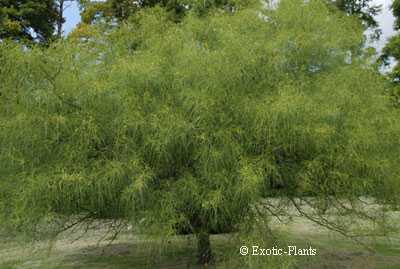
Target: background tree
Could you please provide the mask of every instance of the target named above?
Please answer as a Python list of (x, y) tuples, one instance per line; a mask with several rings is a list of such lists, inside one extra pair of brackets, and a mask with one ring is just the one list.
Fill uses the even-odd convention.
[(358, 17), (362, 21), (365, 28), (371, 29), (374, 33), (374, 38), (378, 39), (381, 33), (378, 22), (373, 18), (380, 13), (381, 9), (381, 5), (374, 5), (371, 0), (339, 0), (337, 1), (331, 1), (329, 2), (338, 8), (338, 9), (343, 11), (347, 14)]
[[(119, 0), (94, 1), (86, 0), (80, 0), (83, 12), (82, 13), (83, 21), (89, 24), (97, 19), (101, 18), (110, 20), (115, 19), (118, 21), (122, 21), (127, 19), (131, 15), (142, 8), (151, 7), (158, 5), (165, 8), (172, 16), (173, 20), (179, 20), (184, 13), (189, 10), (192, 9), (202, 13), (211, 8), (216, 7), (228, 9), (232, 10), (234, 7), (247, 6), (251, 1), (235, 1), (229, 0), (207, 1), (185, 0), (147, 0), (141, 1)], [(341, 0), (337, 1), (328, 1), (328, 2), (347, 14), (358, 17), (363, 23), (366, 29), (369, 28), (374, 31), (375, 38), (379, 38), (380, 32), (378, 23), (374, 17), (381, 11), (381, 5), (372, 5), (372, 0)]]
[(171, 20), (175, 21), (179, 21), (187, 10), (194, 10), (200, 13), (203, 13), (212, 8), (220, 8), (231, 9), (234, 7), (239, 7), (247, 5), (253, 1), (246, 0), (242, 1), (228, 0), (221, 0), (213, 1), (209, 0), (205, 1), (187, 0), (147, 0), (141, 1), (119, 0), (93, 1), (87, 0), (81, 0), (82, 14), (83, 22), (89, 24), (101, 19), (109, 21), (115, 20), (119, 22), (126, 20), (130, 16), (139, 10), (146, 8), (158, 6), (165, 8)]
[(56, 30), (56, 34), (57, 38), (61, 38), (63, 33), (63, 25), (65, 22), (64, 13), (67, 8), (69, 8), (69, 3), (74, 2), (76, 1), (74, 0), (56, 0), (57, 15)]
[[(393, 36), (386, 45), (383, 50), (382, 57), (383, 61), (385, 65), (393, 65), (393, 68), (390, 74), (390, 79), (394, 82), (395, 86), (392, 93), (396, 99), (396, 103), (400, 105), (400, 86), (399, 88), (400, 82), (400, 35), (398, 32), (397, 35)], [(395, 30), (400, 30), (400, 0), (395, 0), (392, 5), (393, 13), (396, 19), (394, 27)]]
[(46, 43), (53, 38), (56, 23), (58, 18), (56, 5), (54, 0), (24, 0), (20, 1), (8, 0), (2, 0), (0, 3), (0, 39), (10, 38), (14, 40), (23, 41), (37, 41), (42, 43)]
[[(387, 64), (391, 63), (389, 57), (392, 57), (392, 60), (398, 61), (394, 68), (393, 71), (392, 76), (393, 74), (393, 78), (397, 83), (400, 79), (400, 68), (399, 64), (400, 56), (400, 35), (398, 34), (397, 34), (389, 40), (383, 51), (383, 55), (385, 58)], [(395, 0), (392, 5), (392, 7), (393, 13), (396, 19), (394, 27), (395, 30), (400, 30), (400, 2), (399, 0)]]

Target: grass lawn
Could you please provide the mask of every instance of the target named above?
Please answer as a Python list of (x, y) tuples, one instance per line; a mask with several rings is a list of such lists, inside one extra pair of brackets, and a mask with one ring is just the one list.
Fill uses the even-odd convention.
[[(81, 268), (86, 269), (110, 269), (114, 268), (129, 269), (149, 268), (176, 269), (201, 268), (196, 263), (196, 243), (187, 236), (174, 237), (162, 244), (158, 243), (154, 240), (144, 239), (127, 232), (123, 234), (111, 244), (104, 242), (99, 242), (99, 232), (91, 232), (75, 242), (71, 235), (67, 235), (52, 244), (41, 242), (25, 245), (7, 240), (1, 240), (0, 245), (0, 269), (48, 269), (52, 268), (67, 269)], [(282, 239), (281, 247), (288, 245), (294, 245), (305, 248), (311, 246), (317, 250), (317, 256), (291, 256), (294, 262), (292, 268), (305, 269), (315, 269), (319, 268), (334, 269), (340, 268), (357, 269), (400, 269), (400, 237), (382, 238), (376, 238), (365, 243), (375, 251), (369, 250), (357, 243), (317, 227), (306, 221), (299, 219), (290, 224), (277, 227), (276, 231)], [(217, 259), (217, 264), (207, 268), (234, 268), (236, 263), (232, 263), (228, 259), (244, 259), (239, 253), (240, 243), (228, 235), (212, 236), (212, 243)], [(270, 259), (265, 256), (261, 259)]]

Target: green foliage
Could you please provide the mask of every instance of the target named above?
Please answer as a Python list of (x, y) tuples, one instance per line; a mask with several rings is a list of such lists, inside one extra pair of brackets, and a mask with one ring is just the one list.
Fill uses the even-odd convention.
[(400, 29), (400, 1), (396, 0), (394, 1), (393, 2), (392, 7), (393, 13), (396, 18), (395, 30), (396, 29)]
[[(400, 35), (396, 35), (391, 38), (383, 50), (383, 56), (385, 59), (387, 64), (390, 64), (392, 60), (399, 61), (400, 59)], [(399, 82), (400, 78), (400, 64), (396, 63), (391, 72), (391, 76), (395, 82)]]
[(168, 235), (187, 232), (200, 235), (238, 230), (241, 223), (255, 220), (256, 206), (263, 198), (277, 195), (282, 198), (310, 196), (353, 200), (364, 194), (376, 198), (381, 204), (398, 204), (399, 176), (398, 156), (400, 128), (398, 111), (392, 109), (384, 92), (385, 82), (359, 50), (363, 38), (361, 25), (354, 18), (333, 12), (321, 1), (284, 0), (276, 10), (245, 9), (233, 13), (216, 10), (202, 17), (189, 13), (180, 24), (168, 23), (168, 14), (159, 8), (139, 12), (119, 29), (106, 34), (95, 34), (85, 42), (66, 40), (44, 50), (35, 48), (29, 51), (8, 43), (1, 43), (0, 96), (0, 204), (2, 208), (0, 218), (14, 228), (29, 231), (46, 219), (84, 215), (93, 218), (128, 219), (148, 233)]
[(193, 0), (146, 0), (137, 2), (128, 0), (109, 0), (98, 2), (94, 2), (85, 0), (81, 0), (80, 3), (82, 7), (82, 18), (84, 23), (89, 24), (99, 21), (115, 21), (116, 20), (120, 22), (127, 20), (132, 15), (143, 9), (159, 6), (163, 8), (167, 11), (169, 19), (176, 22), (180, 21), (184, 15), (190, 10), (197, 12), (199, 14), (203, 14), (215, 8), (223, 9), (229, 11), (247, 6), (248, 6), (255, 1), (249, 0), (209, 0), (205, 1)]
[(10, 39), (22, 41), (33, 41), (46, 42), (50, 40), (53, 36), (55, 28), (55, 23), (58, 18), (56, 5), (53, 0), (25, 0), (21, 1), (9, 0), (2, 0), (0, 3), (0, 39), (10, 38)]
[(377, 5), (373, 4), (371, 0), (339, 0), (337, 1), (329, 1), (334, 5), (340, 10), (344, 11), (345, 13), (349, 15), (358, 17), (362, 22), (365, 27), (374, 30), (375, 38), (379, 38), (381, 33), (378, 22), (373, 18), (380, 13), (381, 9), (381, 5)]
[[(400, 63), (399, 65), (400, 57), (400, 33), (391, 38), (384, 48), (382, 53), (382, 57), (383, 61), (386, 65), (393, 64), (393, 61), (395, 61), (394, 66), (390, 74), (390, 77), (395, 84), (395, 85), (391, 93), (394, 96), (397, 106), (400, 102), (400, 92), (399, 88), (400, 76)], [(392, 10), (396, 20), (394, 28), (399, 31), (400, 27), (400, 1), (394, 0), (392, 6)]]
[[(126, 0), (111, 0), (95, 2), (86, 0), (79, 0), (83, 10), (82, 14), (83, 22), (89, 24), (101, 20), (111, 21), (116, 19), (120, 22), (126, 20), (141, 9), (158, 6), (163, 7), (169, 14), (169, 18), (174, 21), (180, 21), (185, 13), (191, 10), (199, 14), (204, 14), (215, 8), (223, 9), (227, 11), (232, 11), (256, 4), (253, 0), (209, 0), (205, 1), (193, 0), (146, 0), (137, 2)], [(379, 5), (373, 5), (370, 0), (364, 0), (360, 1), (354, 0), (342, 0), (338, 1), (328, 1), (329, 5), (332, 5), (349, 15), (356, 17), (363, 23), (364, 27), (374, 30), (374, 37), (379, 39), (380, 31), (378, 23), (374, 17), (380, 12), (381, 8)]]

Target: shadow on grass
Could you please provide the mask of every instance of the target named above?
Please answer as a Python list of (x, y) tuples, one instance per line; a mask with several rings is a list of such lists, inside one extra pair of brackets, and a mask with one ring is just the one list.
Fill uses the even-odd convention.
[[(131, 240), (131, 238), (125, 238), (110, 245), (101, 246), (91, 243), (76, 245), (69, 245), (67, 240), (49, 254), (38, 253), (27, 256), (16, 256), (14, 260), (3, 263), (0, 259), (0, 269), (129, 269), (190, 269), (197, 269), (204, 268), (196, 264), (196, 246), (194, 241), (187, 237), (177, 237), (161, 244), (150, 240)], [(291, 234), (282, 234), (283, 244), (293, 244), (299, 247), (312, 246), (318, 250), (317, 256), (303, 256), (295, 257), (296, 261), (292, 267), (296, 269), (400, 269), (400, 241), (389, 242), (382, 239), (370, 243), (376, 251), (370, 252), (354, 242), (344, 238), (325, 234), (319, 235), (295, 236)], [(214, 251), (218, 259), (216, 265), (207, 267), (211, 269), (242, 269), (240, 261), (241, 257), (237, 251), (237, 242), (231, 241), (228, 236), (214, 236), (212, 240)]]

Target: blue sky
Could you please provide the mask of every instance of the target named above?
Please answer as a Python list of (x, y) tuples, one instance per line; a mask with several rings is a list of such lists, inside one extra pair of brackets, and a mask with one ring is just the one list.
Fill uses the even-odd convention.
[[(383, 10), (376, 18), (378, 21), (383, 32), (382, 36), (380, 41), (376, 42), (373, 46), (377, 48), (378, 52), (382, 49), (388, 38), (390, 38), (394, 33), (393, 27), (394, 19), (390, 9), (391, 4), (393, 0), (373, 0), (373, 4), (380, 4), (383, 6)], [(66, 21), (64, 25), (64, 30), (66, 34), (70, 33), (81, 20), (79, 13), (79, 8), (75, 0), (70, 5), (70, 7), (66, 9), (65, 13)]]
[(73, 30), (80, 21), (81, 20), (79, 8), (77, 3), (75, 2), (77, 1), (72, 1), (74, 2), (68, 3), (69, 7), (65, 10), (65, 15), (66, 21), (64, 25), (64, 30), (65, 34), (67, 34)]

